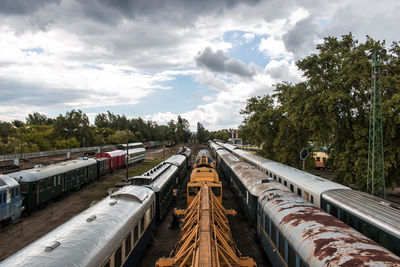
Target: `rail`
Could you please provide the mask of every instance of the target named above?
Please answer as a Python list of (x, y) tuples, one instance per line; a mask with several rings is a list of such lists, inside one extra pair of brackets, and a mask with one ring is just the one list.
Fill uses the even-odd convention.
[(229, 223), (226, 217), (227, 214), (235, 214), (235, 212), (230, 210), (226, 210), (214, 195), (207, 185), (203, 185), (195, 198), (186, 210), (178, 212), (184, 216), (183, 225), (179, 240), (174, 248), (171, 252), (168, 258), (160, 258), (156, 263), (156, 267), (189, 266), (227, 266), (250, 267), (256, 266), (255, 261), (251, 258), (242, 256), (235, 244), (230, 231)]

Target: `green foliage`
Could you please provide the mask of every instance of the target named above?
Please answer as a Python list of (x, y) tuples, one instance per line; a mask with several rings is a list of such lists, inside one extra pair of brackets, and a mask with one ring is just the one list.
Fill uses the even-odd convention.
[[(360, 43), (351, 34), (342, 36), (340, 40), (334, 37), (327, 37), (322, 44), (316, 46), (318, 52), (296, 62), (299, 69), (304, 73), (305, 81), (297, 84), (281, 83), (276, 85), (275, 94), (271, 96), (255, 97), (248, 99), (246, 108), (240, 112), (244, 115), (244, 122), (240, 127), (243, 137), (251, 143), (264, 145), (261, 154), (270, 158), (299, 168), (301, 163), (298, 158), (299, 151), (304, 147), (310, 147), (309, 143), (313, 143), (317, 147), (327, 146), (331, 164), (335, 171), (338, 181), (345, 184), (353, 184), (363, 191), (366, 187), (366, 175), (368, 152), (369, 106), (371, 88), (371, 63), (368, 57), (369, 51), (374, 47), (384, 48), (384, 42), (376, 41), (368, 37), (366, 43)], [(384, 59), (382, 87), (383, 91), (383, 110), (385, 166), (387, 184), (393, 186), (400, 176), (400, 46), (394, 42), (389, 53)]]
[(197, 124), (197, 133), (196, 137), (199, 143), (203, 143), (207, 141), (208, 139), (209, 133), (199, 121)]

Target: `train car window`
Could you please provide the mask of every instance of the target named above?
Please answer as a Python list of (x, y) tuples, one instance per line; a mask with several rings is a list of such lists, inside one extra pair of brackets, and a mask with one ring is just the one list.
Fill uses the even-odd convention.
[(314, 200), (312, 194), (311, 197), (311, 203), (314, 203)]
[(271, 220), (271, 239), (274, 244), (276, 244), (276, 229), (273, 223), (272, 222)]
[(138, 240), (139, 233), (138, 229), (138, 225), (136, 225), (134, 229), (134, 244), (135, 246)]
[(282, 182), (280, 176), (279, 179), (279, 183), (281, 183)]
[(0, 193), (0, 204), (2, 204), (3, 200), (3, 195), (1, 191)]
[(284, 181), (284, 185), (287, 186), (287, 181)]
[(384, 232), (379, 230), (379, 244), (386, 248), (387, 249), (391, 251), (393, 251), (393, 246), (395, 242), (391, 236)]
[(37, 188), (36, 184), (34, 182), (32, 186), (32, 191), (35, 192), (36, 192)]
[(39, 183), (40, 191), (41, 191), (45, 190), (47, 183), (46, 179), (42, 179)]
[(266, 170), (266, 175), (268, 175), (268, 170)]
[(300, 196), (302, 196), (302, 191), (299, 187), (297, 190), (297, 194)]
[(54, 183), (54, 188), (57, 184), (57, 177), (55, 176), (53, 177)]
[(120, 245), (118, 249), (116, 251), (114, 257), (114, 266), (116, 267), (120, 267), (122, 264), (122, 245)]
[(144, 215), (141, 219), (140, 226), (140, 230), (141, 236), (143, 234), (144, 230)]
[(276, 180), (276, 175), (274, 175), (274, 179)]
[(338, 216), (338, 210), (335, 206), (331, 206), (330, 210), (330, 214), (337, 218)]
[(106, 260), (108, 261), (102, 266), (105, 267), (110, 267), (110, 259)]
[(125, 258), (127, 258), (131, 250), (131, 233), (130, 231), (128, 235), (125, 239)]
[(6, 203), (7, 192), (6, 194), (6, 191), (3, 195), (3, 202)]
[(293, 193), (294, 192), (294, 188), (293, 184), (290, 184), (290, 189)]
[(246, 191), (246, 201), (248, 205), (249, 203), (249, 193), (250, 192)]
[(269, 174), (272, 179), (272, 173), (270, 172)]
[(282, 234), (283, 233), (279, 232), (279, 253), (281, 254), (282, 258), (285, 258), (285, 239)]
[(289, 267), (295, 267), (296, 265), (296, 253), (295, 251), (289, 243), (288, 246), (288, 260), (287, 262)]

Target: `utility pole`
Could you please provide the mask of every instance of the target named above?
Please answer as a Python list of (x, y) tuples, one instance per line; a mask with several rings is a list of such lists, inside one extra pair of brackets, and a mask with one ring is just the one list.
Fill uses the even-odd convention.
[(383, 138), (382, 115), (382, 103), (381, 80), (380, 82), (382, 58), (386, 54), (386, 50), (380, 50), (374, 49), (372, 52), (372, 88), (370, 106), (369, 137), (368, 168), (367, 171), (367, 189), (369, 193), (373, 195), (382, 193), (384, 198), (386, 197), (385, 192), (384, 162)]
[(129, 139), (129, 126), (128, 124), (127, 132), (127, 136), (126, 151), (126, 173), (125, 182), (128, 182), (128, 161), (129, 153), (128, 155)]

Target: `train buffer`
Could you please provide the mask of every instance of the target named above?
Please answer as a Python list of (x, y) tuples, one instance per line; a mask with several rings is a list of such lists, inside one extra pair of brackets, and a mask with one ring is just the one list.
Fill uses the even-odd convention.
[(207, 185), (202, 185), (200, 191), (186, 210), (176, 211), (176, 213), (184, 216), (180, 237), (175, 247), (171, 252), (168, 258), (161, 258), (157, 260), (156, 267), (194, 266), (222, 266), (252, 267), (257, 265), (252, 258), (242, 256), (235, 244), (231, 234), (228, 220), (226, 214), (235, 214), (236, 212), (232, 210), (226, 210), (214, 195)]

